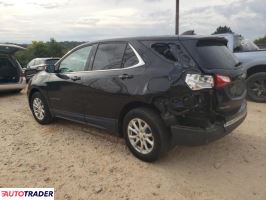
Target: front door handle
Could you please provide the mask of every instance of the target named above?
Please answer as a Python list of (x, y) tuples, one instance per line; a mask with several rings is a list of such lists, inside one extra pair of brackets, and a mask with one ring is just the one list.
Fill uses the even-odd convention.
[(123, 80), (128, 79), (132, 79), (133, 77), (133, 75), (125, 74), (121, 75), (118, 77)]
[(75, 77), (71, 77), (71, 80), (76, 81), (81, 80), (81, 77), (77, 76), (73, 76)]

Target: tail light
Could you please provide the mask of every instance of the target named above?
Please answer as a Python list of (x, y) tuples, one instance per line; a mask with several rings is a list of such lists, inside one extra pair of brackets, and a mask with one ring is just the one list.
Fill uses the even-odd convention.
[(232, 82), (231, 81), (230, 77), (226, 76), (218, 75), (217, 74), (213, 76), (209, 75), (191, 74), (187, 74), (186, 77), (185, 81), (191, 90), (199, 90), (213, 88), (213, 87), (220, 88), (225, 86)]
[(192, 74), (188, 74), (186, 75), (186, 79), (185, 81), (192, 91), (193, 90), (200, 90), (204, 89), (213, 88), (214, 86), (214, 81), (213, 76), (209, 75)]
[(226, 76), (218, 75), (217, 74), (213, 77), (215, 77), (215, 86), (216, 88), (220, 88), (225, 86), (229, 84), (230, 82), (231, 84), (231, 80), (230, 77)]

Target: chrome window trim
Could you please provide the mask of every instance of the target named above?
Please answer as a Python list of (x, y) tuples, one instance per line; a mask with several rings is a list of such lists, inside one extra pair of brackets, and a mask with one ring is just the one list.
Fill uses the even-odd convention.
[(129, 69), (140, 67), (146, 64), (145, 63), (144, 61), (139, 54), (135, 49), (130, 43), (128, 43), (130, 47), (131, 48), (138, 59), (139, 62), (136, 64), (132, 66), (124, 68), (111, 69), (99, 70), (93, 70), (93, 69), (86, 71), (69, 72), (65, 72), (65, 74), (79, 73), (88, 72), (97, 72), (112, 71), (124, 70)]
[(135, 49), (130, 43), (128, 43), (131, 48), (137, 57), (139, 62), (138, 64), (128, 67), (122, 69), (137, 67), (145, 65), (145, 63), (139, 54)]

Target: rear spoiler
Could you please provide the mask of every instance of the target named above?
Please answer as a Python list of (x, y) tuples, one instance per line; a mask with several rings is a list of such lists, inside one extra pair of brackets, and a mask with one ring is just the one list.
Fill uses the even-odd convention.
[(205, 37), (203, 38), (199, 38), (197, 44), (195, 45), (200, 46), (210, 46), (219, 44), (222, 45), (227, 46), (228, 42), (228, 40), (226, 38), (222, 37)]

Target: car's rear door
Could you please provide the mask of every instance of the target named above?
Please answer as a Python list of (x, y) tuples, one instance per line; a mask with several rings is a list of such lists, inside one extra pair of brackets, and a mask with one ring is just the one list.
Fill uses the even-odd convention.
[(52, 73), (48, 82), (48, 90), (49, 102), (51, 103), (51, 107), (55, 115), (73, 120), (84, 121), (84, 108), (86, 104), (86, 95), (85, 91), (86, 85), (86, 71), (90, 61), (90, 57), (93, 51), (93, 49), (97, 46), (93, 45), (82, 47), (77, 49), (66, 56), (58, 63), (58, 69), (56, 73)]
[(129, 100), (129, 94), (134, 93), (140, 80), (138, 75), (144, 73), (144, 69), (140, 67), (136, 71), (136, 67), (145, 65), (144, 63), (139, 61), (130, 44), (126, 42), (110, 42), (99, 44), (91, 70), (91, 72), (86, 75), (87, 83), (86, 87), (87, 101), (85, 112), (85, 116), (87, 123), (111, 130), (115, 130), (116, 128), (117, 121), (116, 117), (119, 112), (121, 107)]

